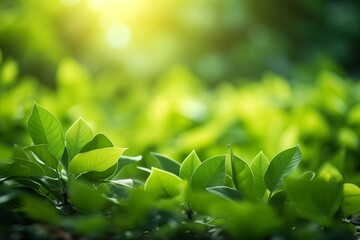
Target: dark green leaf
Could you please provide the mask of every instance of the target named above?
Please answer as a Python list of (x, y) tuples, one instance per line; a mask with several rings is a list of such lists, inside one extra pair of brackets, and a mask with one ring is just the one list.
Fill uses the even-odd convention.
[(101, 134), (97, 134), (94, 138), (81, 149), (80, 153), (82, 153), (97, 149), (112, 147), (113, 147), (113, 145), (112, 143), (105, 135)]
[(225, 186), (216, 186), (212, 187), (206, 188), (208, 191), (219, 196), (229, 200), (235, 200), (235, 201), (244, 199), (243, 198), (243, 195), (238, 190)]
[(161, 169), (165, 170), (178, 176), (179, 176), (180, 166), (180, 164), (176, 161), (164, 155), (157, 153), (152, 152), (151, 155), (157, 159), (160, 165)]

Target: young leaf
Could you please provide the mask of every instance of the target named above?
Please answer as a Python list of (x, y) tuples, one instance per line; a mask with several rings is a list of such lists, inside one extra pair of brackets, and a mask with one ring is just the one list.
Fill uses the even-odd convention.
[(80, 117), (68, 130), (66, 133), (65, 137), (66, 143), (66, 147), (67, 147), (70, 159), (71, 159), (78, 153), (79, 153), (84, 146), (93, 139), (93, 132), (86, 122)]
[(253, 173), (250, 167), (246, 162), (234, 155), (231, 147), (229, 144), (230, 151), (230, 155), (232, 170), (232, 177), (235, 187), (239, 190), (246, 194), (251, 194), (253, 187), (254, 178)]
[(152, 192), (160, 197), (171, 198), (176, 196), (180, 194), (180, 185), (182, 181), (182, 179), (175, 175), (167, 171), (156, 168), (152, 168), (149, 176), (146, 182), (145, 183), (144, 189), (147, 191)]
[(189, 181), (187, 182), (191, 182), (192, 175), (195, 170), (201, 163), (201, 162), (194, 149), (185, 159), (182, 163), (180, 169), (180, 177), (183, 179)]
[(269, 162), (265, 155), (261, 152), (254, 158), (254, 159), (250, 165), (253, 173), (254, 178), (253, 191), (252, 195), (256, 198), (254, 199), (262, 200), (265, 193), (267, 189), (266, 188), (264, 177), (269, 165)]
[(302, 157), (302, 154), (299, 146), (297, 146), (283, 151), (276, 155), (270, 163), (268, 168), (265, 174), (265, 183), (270, 192), (274, 192), (282, 188), (283, 184), (284, 178), (290, 175), (296, 168), (300, 162)]
[(353, 215), (360, 212), (360, 188), (354, 184), (346, 183), (343, 186), (343, 210), (345, 217), (352, 215)]
[(199, 165), (195, 170), (192, 177), (191, 184), (192, 189), (197, 190), (205, 190), (207, 187), (220, 186), (225, 184), (226, 177), (225, 166), (225, 155), (218, 155), (220, 156), (215, 156), (206, 160)]
[(242, 200), (243, 198), (243, 196), (240, 191), (237, 190), (226, 186), (216, 186), (212, 187), (206, 188), (208, 191), (219, 196), (228, 200)]
[(152, 152), (151, 155), (157, 159), (160, 165), (161, 169), (162, 169), (166, 171), (170, 172), (178, 176), (179, 176), (180, 165), (177, 161), (173, 160), (166, 156), (161, 154)]
[(112, 143), (105, 135), (101, 134), (97, 134), (94, 138), (83, 147), (80, 151), (80, 153), (87, 152), (92, 150), (104, 148), (113, 147), (113, 145)]
[(107, 147), (109, 148), (103, 148), (94, 150), (87, 152), (77, 154), (71, 161), (69, 164), (69, 170), (70, 174), (74, 174), (74, 175), (82, 173), (86, 173), (92, 171), (97, 171), (99, 172), (104, 171), (115, 165), (123, 153), (127, 149), (125, 148)]
[(33, 145), (25, 148), (25, 150), (29, 150), (35, 154), (40, 160), (48, 166), (54, 169), (56, 169), (58, 165), (59, 161), (56, 158), (49, 150), (48, 145), (44, 144), (39, 144), (41, 145)]
[(28, 130), (31, 137), (35, 145), (36, 144), (47, 144), (51, 153), (53, 153), (57, 160), (61, 158), (65, 147), (64, 138), (61, 125), (57, 118), (51, 113), (34, 102), (33, 110), (28, 122)]

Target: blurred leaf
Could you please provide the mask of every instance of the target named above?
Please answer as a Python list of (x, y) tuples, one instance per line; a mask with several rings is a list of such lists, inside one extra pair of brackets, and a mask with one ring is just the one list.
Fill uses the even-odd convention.
[(67, 147), (70, 159), (72, 159), (76, 154), (80, 152), (83, 147), (93, 139), (93, 132), (89, 126), (83, 119), (81, 116), (77, 121), (75, 121), (71, 127), (70, 127), (66, 133), (65, 137), (66, 143), (66, 147)]
[(212, 187), (206, 188), (208, 191), (219, 196), (228, 200), (235, 200), (235, 201), (244, 199), (243, 198), (243, 195), (238, 190), (225, 186), (216, 186)]
[(253, 173), (250, 167), (246, 162), (234, 155), (231, 147), (229, 144), (230, 151), (230, 155), (232, 170), (232, 177), (234, 184), (238, 190), (239, 190), (246, 195), (251, 194), (252, 188), (253, 190), (254, 177)]
[(29, 133), (33, 140), (34, 144), (47, 144), (50, 150), (59, 161), (62, 156), (65, 147), (64, 138), (61, 125), (57, 118), (51, 113), (34, 102), (33, 110), (28, 122), (28, 129)]
[(129, 156), (121, 156), (118, 162), (116, 170), (112, 176), (109, 178), (114, 179), (116, 179), (120, 173), (123, 169), (125, 167), (128, 165), (133, 164), (141, 160), (142, 158), (142, 156), (140, 155), (138, 156), (133, 157)]
[(113, 147), (113, 145), (112, 143), (105, 135), (101, 134), (97, 134), (94, 138), (81, 149), (80, 153), (82, 153), (97, 149), (112, 147)]
[(54, 169), (56, 169), (59, 161), (56, 158), (50, 151), (47, 144), (41, 144), (37, 145), (33, 145), (25, 148), (31, 151), (44, 163), (50, 167)]
[(197, 190), (204, 190), (208, 187), (219, 186), (221, 186), (225, 184), (226, 177), (225, 166), (225, 155), (218, 155), (220, 156), (215, 156), (208, 159), (201, 163), (195, 170), (192, 177), (191, 184), (192, 189)]
[(123, 153), (127, 149), (125, 148), (108, 147), (94, 150), (87, 152), (77, 154), (71, 161), (69, 164), (69, 172), (74, 175), (82, 173), (86, 173), (92, 171), (96, 171), (100, 172), (108, 169), (116, 164)]
[(321, 167), (318, 172), (318, 177), (326, 181), (331, 182), (342, 182), (343, 180), (343, 178), (341, 174), (338, 169), (333, 166), (330, 162), (325, 162)]
[(152, 167), (150, 175), (145, 183), (144, 189), (157, 195), (160, 197), (171, 198), (176, 196), (180, 194), (180, 184), (182, 183), (182, 179), (170, 172), (161, 169), (153, 168)]
[(283, 151), (276, 155), (270, 163), (265, 175), (265, 183), (268, 189), (273, 192), (282, 188), (283, 184), (284, 178), (290, 175), (297, 167), (301, 160), (302, 156), (299, 146), (297, 146)]
[(345, 217), (356, 214), (360, 212), (360, 188), (357, 186), (353, 184), (349, 183), (345, 183), (343, 186), (343, 209)]
[(342, 198), (342, 183), (329, 182), (322, 179), (315, 179), (311, 181), (304, 179), (292, 179), (288, 178), (285, 183), (285, 188), (289, 196), (295, 207), (303, 217), (305, 217), (310, 220), (326, 226), (332, 223), (331, 222), (332, 218), (339, 209)]
[(299, 178), (300, 179), (306, 180), (310, 181), (313, 180), (316, 175), (315, 172), (311, 171), (307, 171), (303, 173)]
[(102, 234), (106, 231), (108, 226), (108, 222), (104, 216), (100, 215), (87, 215), (83, 216), (73, 216), (61, 219), (61, 226), (68, 228), (66, 229), (70, 229), (79, 235), (90, 236), (92, 236), (88, 238), (100, 239), (103, 238)]
[(251, 164), (250, 166), (252, 170), (254, 178), (253, 190), (252, 194), (255, 199), (262, 200), (265, 193), (267, 189), (265, 184), (265, 180), (264, 177), (269, 165), (269, 162), (265, 155), (261, 151), (254, 159)]
[(86, 211), (99, 211), (103, 210), (106, 205), (109, 204), (109, 201), (99, 193), (96, 189), (89, 185), (79, 181), (75, 180), (71, 180), (68, 185), (68, 192), (69, 198), (72, 204), (74, 204), (79, 210)]
[(193, 174), (195, 170), (201, 163), (201, 162), (194, 149), (185, 159), (182, 163), (180, 169), (180, 177), (185, 180), (188, 180), (186, 181), (191, 182), (191, 179)]
[(152, 152), (151, 155), (157, 159), (160, 165), (161, 169), (162, 169), (166, 171), (170, 172), (178, 176), (179, 176), (180, 166), (180, 164), (174, 160), (164, 155), (157, 153)]
[(59, 219), (59, 215), (58, 212), (54, 206), (50, 204), (47, 200), (43, 199), (42, 199), (28, 195), (24, 196), (22, 196), (23, 207), (22, 209), (31, 219), (48, 223), (53, 223), (51, 224), (57, 223)]

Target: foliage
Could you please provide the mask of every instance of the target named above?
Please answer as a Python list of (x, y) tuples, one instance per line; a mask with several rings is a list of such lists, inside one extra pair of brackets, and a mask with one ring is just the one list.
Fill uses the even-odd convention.
[[(129, 179), (121, 179), (119, 173), (127, 170), (126, 165), (136, 164), (141, 158), (123, 156), (124, 148), (114, 147), (109, 139), (99, 134), (94, 137), (91, 129), (82, 118), (76, 120), (64, 135), (59, 121), (52, 113), (35, 103), (28, 124), (29, 131), (33, 144), (26, 147), (15, 146), (12, 158), (8, 163), (2, 163), (0, 167), (1, 185), (1, 214), (10, 216), (0, 221), (8, 227), (3, 230), (2, 236), (12, 238), (16, 235), (29, 238), (35, 238), (65, 234), (69, 234), (73, 237), (81, 236), (89, 238), (134, 239), (161, 239), (165, 237), (173, 239), (236, 239), (243, 238), (260, 239), (278, 237), (296, 239), (308, 238), (312, 239), (327, 238), (334, 236), (344, 239), (353, 239), (356, 230), (354, 217), (360, 211), (359, 186), (345, 182), (341, 172), (330, 162), (325, 162), (316, 173), (310, 171), (302, 172), (297, 168), (303, 158), (299, 145), (282, 151), (269, 161), (262, 151), (249, 163), (235, 155), (231, 147), (229, 155), (217, 155), (204, 160), (193, 150), (183, 161), (178, 162), (162, 154), (153, 153), (154, 160), (158, 161), (158, 165), (150, 169), (139, 167), (149, 173), (144, 180), (136, 177)], [(58, 229), (58, 233), (50, 233), (53, 228)]]

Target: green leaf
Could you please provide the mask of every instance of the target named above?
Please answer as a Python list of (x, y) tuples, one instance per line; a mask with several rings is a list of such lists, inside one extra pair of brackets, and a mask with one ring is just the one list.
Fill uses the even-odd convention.
[(142, 158), (142, 156), (140, 155), (138, 156), (133, 157), (129, 156), (121, 156), (118, 162), (116, 170), (112, 176), (109, 178), (113, 179), (116, 179), (124, 167), (128, 165), (133, 164), (141, 160)]
[(0, 164), (0, 176), (42, 176), (57, 177), (56, 173), (53, 171), (47, 171), (40, 166), (40, 164), (36, 164), (27, 160), (21, 159), (12, 159), (15, 161), (11, 164)]
[(232, 177), (235, 187), (246, 195), (250, 195), (253, 188), (254, 178), (253, 173), (249, 165), (243, 160), (239, 158), (235, 155), (233, 153), (231, 146), (229, 145), (232, 170)]
[(307, 171), (305, 172), (298, 178), (306, 180), (304, 179), (306, 179), (310, 181), (312, 181), (314, 178), (316, 174), (314, 173), (316, 172), (311, 171)]
[(182, 163), (180, 169), (180, 177), (183, 179), (189, 181), (187, 182), (191, 182), (191, 180), (193, 173), (197, 167), (201, 164), (201, 162), (194, 149), (185, 159)]
[(302, 154), (299, 146), (297, 146), (283, 151), (276, 155), (270, 163), (265, 175), (265, 183), (270, 192), (275, 192), (283, 187), (284, 178), (290, 175), (296, 169), (300, 162), (302, 157)]
[(262, 200), (267, 189), (265, 183), (264, 177), (269, 165), (269, 162), (267, 158), (263, 153), (264, 152), (260, 152), (254, 159), (251, 164), (251, 169), (253, 173), (254, 179), (253, 190), (252, 194), (255, 199)]
[(69, 183), (68, 188), (68, 192), (71, 203), (75, 205), (78, 209), (85, 211), (91, 211), (102, 210), (109, 202), (106, 198), (101, 195), (99, 191), (89, 185), (79, 181), (75, 180), (71, 180)]
[(56, 158), (50, 151), (47, 144), (41, 144), (39, 145), (33, 145), (25, 148), (25, 150), (30, 150), (35, 155), (44, 163), (48, 166), (54, 169), (58, 168), (57, 167), (59, 162)]
[(28, 130), (31, 137), (35, 145), (36, 144), (47, 144), (51, 153), (53, 153), (57, 160), (61, 158), (65, 147), (64, 138), (61, 125), (57, 118), (51, 113), (34, 102), (33, 110), (28, 122)]
[(97, 171), (99, 172), (104, 171), (115, 165), (123, 153), (127, 149), (125, 148), (107, 147), (109, 148), (103, 148), (89, 151), (89, 152), (80, 153), (75, 156), (69, 164), (69, 170), (70, 174), (74, 174), (86, 173), (92, 171)]
[(140, 160), (141, 160), (141, 156), (134, 157), (126, 156), (121, 156), (117, 163), (117, 164), (102, 172), (99, 172), (93, 171), (82, 174), (81, 178), (82, 177), (91, 182), (98, 182), (102, 180), (111, 179), (116, 179), (120, 173), (123, 168), (128, 165), (135, 163)]
[(244, 199), (243, 198), (243, 195), (238, 190), (225, 186), (216, 186), (212, 187), (206, 188), (208, 191), (219, 196), (228, 200), (235, 200), (235, 201)]
[(160, 165), (160, 168), (164, 170), (179, 176), (180, 166), (180, 164), (176, 161), (164, 155), (158, 153), (152, 152), (151, 155), (156, 159), (157, 159)]
[(100, 181), (105, 180), (111, 177), (115, 172), (117, 168), (117, 164), (114, 165), (104, 171), (92, 171), (81, 174), (80, 178), (78, 178), (78, 180), (85, 179), (90, 182), (95, 183), (96, 183)]
[(288, 178), (285, 183), (285, 188), (294, 206), (298, 211), (300, 215), (310, 220), (326, 226), (330, 224), (332, 218), (339, 209), (342, 197), (342, 183), (338, 182), (338, 183), (329, 182), (322, 179), (316, 178), (314, 180), (310, 181), (306, 179), (294, 179)]
[(70, 159), (72, 159), (76, 154), (80, 152), (83, 147), (93, 139), (93, 132), (87, 123), (80, 117), (68, 130), (66, 133), (65, 137), (66, 143), (66, 147), (67, 147)]
[(360, 212), (360, 188), (357, 186), (353, 184), (349, 183), (345, 183), (343, 186), (343, 210), (345, 217), (356, 214)]
[(102, 134), (98, 134), (89, 142), (81, 149), (80, 153), (87, 152), (92, 150), (104, 148), (113, 147), (113, 146), (112, 142), (104, 135)]
[(171, 198), (176, 196), (180, 194), (181, 192), (180, 186), (183, 180), (174, 174), (164, 170), (156, 168), (152, 168), (150, 174), (145, 183), (144, 189), (155, 194), (160, 197)]
[(54, 206), (50, 204), (51, 203), (44, 199), (42, 199), (28, 195), (22, 197), (23, 206), (22, 209), (31, 219), (38, 221), (42, 221), (48, 223), (56, 223), (59, 219), (59, 217), (58, 212)]
[(342, 182), (343, 180), (343, 178), (341, 174), (337, 168), (333, 166), (330, 162), (325, 162), (321, 167), (318, 172), (318, 177), (321, 178), (326, 181), (331, 182)]
[(224, 155), (218, 155), (220, 156), (215, 156), (206, 160), (199, 165), (195, 170), (192, 177), (191, 184), (192, 189), (197, 190), (205, 190), (207, 187), (220, 186), (225, 184), (226, 177), (225, 166), (225, 160), (226, 156)]

